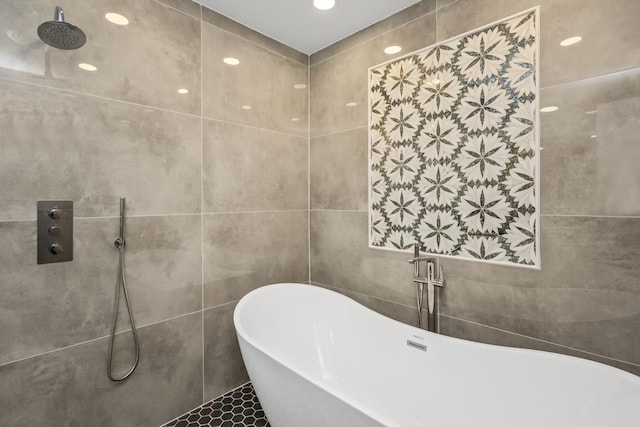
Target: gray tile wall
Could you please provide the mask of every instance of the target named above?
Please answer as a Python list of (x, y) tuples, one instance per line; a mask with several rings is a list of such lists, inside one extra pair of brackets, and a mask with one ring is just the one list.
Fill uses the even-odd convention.
[[(0, 8), (0, 25), (8, 37), (0, 37), (0, 194), (6, 205), (0, 212), (0, 234), (6, 249), (0, 256), (0, 403), (0, 425), (17, 426), (47, 422), (62, 425), (157, 425), (248, 380), (235, 338), (231, 316), (237, 300), (255, 287), (278, 281), (307, 282), (337, 290), (388, 316), (407, 323), (415, 322), (414, 290), (403, 254), (371, 250), (367, 246), (367, 125), (366, 70), (393, 57), (381, 52), (386, 45), (401, 44), (404, 54), (539, 4), (542, 12), (542, 104), (559, 106), (557, 113), (542, 115), (542, 268), (540, 272), (457, 261), (444, 261), (448, 282), (442, 301), (442, 332), (479, 341), (554, 351), (597, 360), (638, 373), (640, 369), (639, 319), (640, 179), (636, 165), (640, 90), (639, 3), (627, 1), (566, 0), (425, 0), (309, 57), (187, 0), (157, 0), (88, 2), (69, 0), (64, 3), (67, 19), (84, 28), (90, 41), (83, 49), (67, 52), (46, 49), (33, 30), (53, 13), (54, 2), (38, 0), (26, 8), (20, 0), (8, 0)], [(128, 280), (141, 338), (142, 358), (139, 370), (125, 384), (113, 384), (106, 379), (105, 362), (117, 255), (111, 243), (117, 234), (118, 197), (128, 197)], [(41, 267), (35, 263), (35, 201), (42, 199), (75, 200), (75, 261)], [(126, 322), (120, 322), (116, 363), (124, 367), (130, 355)], [(119, 11), (131, 19), (128, 27), (117, 27), (102, 18), (107, 11)], [(561, 49), (558, 41), (574, 35), (584, 36), (581, 44)], [(221, 63), (224, 56), (236, 56), (241, 64), (234, 67)], [(97, 65), (96, 73), (78, 69), (79, 61)], [(310, 89), (294, 89), (293, 84), (310, 82)]]
[[(311, 102), (310, 177), (311, 283), (338, 289), (375, 309), (398, 319), (408, 319), (399, 314), (414, 304), (415, 290), (411, 281), (412, 269), (404, 260), (405, 254), (368, 249), (367, 244), (367, 68), (540, 4), (541, 15), (541, 106), (556, 105), (560, 110), (541, 115), (541, 238), (542, 271), (534, 271), (454, 260), (443, 260), (448, 286), (442, 294), (442, 332), (478, 341), (542, 349), (594, 359), (638, 373), (640, 369), (640, 205), (640, 170), (637, 166), (640, 98), (640, 27), (635, 23), (640, 14), (640, 2), (621, 0), (606, 2), (591, 0), (425, 0), (310, 57)], [(577, 35), (584, 37), (580, 44), (562, 48), (559, 41)], [(382, 51), (385, 46), (396, 44), (404, 49), (391, 57)]]
[[(36, 38), (37, 25), (51, 18), (56, 2), (7, 0), (0, 7), (0, 183), (0, 240), (6, 249), (0, 255), (0, 425), (156, 426), (247, 381), (231, 318), (236, 301), (255, 287), (276, 281), (308, 281), (308, 89), (294, 89), (294, 84), (308, 82), (308, 57), (187, 0), (151, 0), (63, 1), (67, 20), (86, 30), (88, 43), (76, 52), (49, 49)], [(127, 196), (127, 279), (141, 341), (141, 360), (138, 370), (123, 384), (110, 383), (106, 375), (106, 360), (118, 254), (112, 244), (118, 233), (118, 197)], [(73, 199), (75, 208), (74, 262), (36, 265), (36, 200)], [(123, 369), (131, 357), (129, 327), (122, 306), (115, 364)], [(129, 17), (130, 25), (120, 28), (103, 19), (112, 10)], [(236, 68), (221, 62), (228, 55), (241, 60)], [(97, 66), (95, 73), (79, 69), (80, 61)], [(186, 95), (177, 94), (180, 87), (190, 90)]]

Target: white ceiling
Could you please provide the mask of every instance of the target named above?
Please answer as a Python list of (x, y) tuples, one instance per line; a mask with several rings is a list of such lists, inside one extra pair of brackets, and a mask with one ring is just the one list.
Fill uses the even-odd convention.
[(421, 0), (337, 0), (334, 8), (327, 11), (322, 11), (315, 8), (312, 0), (193, 0), (248, 27), (309, 55), (342, 39), (407, 7)]

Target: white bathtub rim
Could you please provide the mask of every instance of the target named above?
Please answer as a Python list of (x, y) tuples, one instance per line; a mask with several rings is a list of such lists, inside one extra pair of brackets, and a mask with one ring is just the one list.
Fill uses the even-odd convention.
[(387, 426), (394, 426), (398, 424), (370, 407), (359, 402), (355, 399), (326, 383), (321, 382), (302, 371), (284, 362), (250, 337), (240, 319), (240, 314), (248, 296), (266, 292), (271, 288), (280, 287), (291, 287), (306, 286), (313, 289), (313, 292), (325, 292), (335, 294), (342, 298), (349, 300), (350, 304), (356, 305), (358, 309), (364, 309), (371, 315), (384, 318), (385, 321), (390, 321), (405, 327), (411, 327), (424, 334), (430, 335), (436, 339), (447, 340), (464, 344), (489, 348), (498, 348), (502, 351), (516, 353), (538, 353), (538, 357), (545, 357), (560, 360), (573, 359), (573, 362), (591, 366), (592, 368), (606, 371), (610, 374), (633, 382), (640, 388), (640, 376), (609, 365), (583, 358), (540, 350), (520, 348), (482, 343), (430, 332), (392, 319), (374, 311), (343, 294), (319, 286), (300, 283), (289, 283), (268, 284), (257, 288), (248, 293), (239, 301), (234, 310), (233, 320), (237, 333), (246, 342), (285, 368), (290, 370), (312, 384), (331, 394), (362, 413)]
[[(313, 377), (290, 365), (284, 362), (278, 357), (274, 355), (253, 339), (248, 336), (244, 327), (239, 319), (242, 308), (245, 302), (244, 298), (249, 295), (265, 292), (274, 287), (308, 286), (336, 294), (369, 311), (367, 307), (363, 306), (356, 301), (346, 296), (330, 290), (316, 286), (299, 283), (277, 283), (262, 286), (248, 293), (239, 301), (234, 310), (234, 325), (237, 332), (243, 340), (267, 356), (280, 365), (298, 375), (305, 380), (317, 387), (332, 395), (358, 411), (383, 424), (389, 426), (394, 426), (397, 424), (378, 412), (357, 402), (353, 402), (353, 398), (341, 392), (340, 390), (318, 381)], [(370, 311), (374, 314), (389, 320), (396, 321), (371, 310)], [(403, 325), (401, 322), (396, 322)]]

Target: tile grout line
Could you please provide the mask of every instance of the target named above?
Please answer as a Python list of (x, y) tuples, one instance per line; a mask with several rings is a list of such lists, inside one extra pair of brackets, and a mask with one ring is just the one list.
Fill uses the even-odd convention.
[(220, 308), (228, 305), (235, 304), (240, 301), (238, 300), (240, 299), (237, 299), (230, 301), (219, 304), (214, 306), (202, 308), (204, 309), (201, 311), (207, 311)]
[(626, 361), (580, 349), (565, 345), (519, 333), (491, 326), (445, 314), (439, 314), (442, 316), (479, 326), (502, 332), (525, 338), (559, 347), (590, 355), (609, 360), (618, 362), (636, 367), (640, 367), (640, 365), (632, 362)]
[[(268, 213), (281, 212), (300, 212), (308, 210), (306, 209), (290, 209), (286, 210), (275, 210), (241, 211), (231, 211), (211, 212), (189, 213), (161, 214), (152, 214), (128, 215), (127, 218), (153, 218), (172, 217), (187, 216), (196, 217), (202, 215), (215, 215), (238, 214)], [(120, 217), (114, 215), (114, 216), (79, 217), (74, 217), (74, 220), (91, 220), (112, 219), (116, 219)], [(0, 224), (5, 223), (34, 222), (37, 221), (37, 218), (33, 218), (0, 220)]]
[(46, 85), (24, 80), (14, 79), (6, 77), (0, 77), (0, 82), (17, 84), (31, 86), (69, 93), (78, 95), (88, 97), (125, 104), (127, 105), (152, 109), (158, 111), (171, 113), (194, 118), (200, 118), (200, 116), (194, 114), (155, 106), (148, 104), (143, 104), (121, 99), (109, 97), (88, 92), (81, 92), (76, 90), (60, 87)]
[[(20, 362), (30, 359), (50, 354), (72, 348), (104, 339), (109, 338), (111, 334), (105, 335), (79, 342), (28, 356), (2, 363), (0, 363), (0, 367), (1, 367)], [(186, 313), (164, 319), (136, 326), (137, 331), (138, 330), (168, 322), (192, 315), (199, 313), (203, 310), (198, 310)], [(116, 335), (119, 335), (131, 332), (130, 328), (116, 332)]]
[(311, 85), (310, 81), (311, 67), (311, 58), (309, 54), (308, 58), (307, 69), (307, 148), (308, 152), (307, 167), (307, 187), (308, 193), (307, 216), (307, 228), (308, 250), (308, 282), (311, 283), (311, 237), (311, 190), (312, 192), (311, 183), (311, 122), (312, 124), (311, 115)]
[(348, 209), (337, 209), (319, 208), (315, 208), (310, 210), (313, 210), (311, 211), (326, 212), (339, 212), (358, 213), (368, 213), (368, 210)]
[(343, 130), (339, 130), (322, 134), (311, 136), (310, 137), (311, 139), (315, 139), (344, 133), (351, 132), (357, 130), (368, 129), (368, 125), (361, 125), (363, 126), (358, 126), (350, 128)]
[(200, 172), (200, 180), (201, 192), (200, 196), (201, 242), (201, 371), (202, 387), (201, 402), (204, 402), (205, 394), (205, 335), (204, 312), (204, 244), (204, 236), (205, 232), (204, 225), (204, 133), (204, 78), (203, 74), (204, 50), (203, 17), (203, 6), (200, 5), (200, 62), (200, 111), (201, 115), (200, 124), (200, 130), (201, 146), (200, 161), (201, 165)]
[(262, 131), (272, 133), (290, 136), (295, 137), (301, 139), (305, 139), (305, 135), (303, 135), (286, 132), (255, 126), (245, 124), (237, 122), (233, 122), (231, 121), (207, 117), (203, 115), (202, 117), (204, 120), (213, 121), (221, 123), (243, 127)]
[[(200, 75), (201, 91), (200, 114), (198, 115), (156, 106), (149, 104), (144, 104), (126, 100), (96, 94), (88, 92), (83, 92), (71, 89), (47, 85), (24, 80), (14, 79), (6, 77), (0, 77), (0, 82), (7, 84), (23, 85), (74, 94), (79, 96), (88, 97), (111, 102), (123, 104), (131, 106), (152, 109), (156, 111), (178, 115), (186, 117), (196, 118), (219, 122), (269, 132), (301, 138), (305, 138), (303, 135), (254, 126), (236, 122), (205, 116), (203, 109), (203, 95), (202, 91), (203, 81), (203, 62), (201, 57), (201, 71)], [(201, 44), (201, 51), (204, 49)]]
[(326, 284), (322, 282), (314, 281), (314, 283), (318, 283), (320, 285), (336, 289), (339, 289), (351, 293), (363, 296), (385, 302), (391, 304), (401, 306), (407, 308), (416, 309), (416, 307), (411, 305), (406, 305), (406, 304), (393, 301), (378, 297), (347, 289), (337, 286)]
[[(138, 219), (151, 218), (176, 217), (184, 216), (185, 217), (195, 217), (203, 215), (219, 215), (242, 214), (256, 214), (267, 213), (290, 212), (304, 212), (308, 210), (313, 211), (338, 212), (351, 212), (368, 213), (367, 209), (343, 209), (321, 208), (311, 208), (309, 205), (308, 209), (265, 210), (247, 211), (229, 211), (213, 212), (191, 213), (159, 214), (150, 214), (128, 215), (128, 218)], [(640, 215), (602, 215), (580, 214), (553, 214), (541, 213), (541, 217), (555, 218), (553, 217), (561, 218), (565, 217), (570, 218), (597, 218), (620, 219), (640, 219)], [(110, 219), (117, 219), (119, 216), (98, 216), (94, 217), (74, 217), (74, 220), (82, 220), (84, 221)], [(7, 223), (22, 223), (35, 222), (38, 218), (28, 218), (24, 219), (16, 219), (0, 220), (0, 224)]]
[(639, 71), (640, 67), (633, 67), (631, 68), (627, 68), (622, 70), (612, 71), (585, 77), (581, 77), (574, 80), (570, 80), (553, 84), (548, 86), (540, 87), (540, 91), (548, 89), (552, 89), (557, 87), (564, 86), (577, 83), (581, 83), (585, 82), (589, 80), (599, 79), (604, 77), (613, 76), (620, 74), (630, 73)]
[[(199, 19), (199, 18), (188, 13), (184, 11), (165, 3), (161, 0), (152, 0), (155, 2), (168, 8), (185, 15), (188, 17), (195, 19)], [(195, 2), (193, 2), (199, 5), (201, 5), (199, 3)]]
[[(127, 219), (132, 218), (144, 218), (165, 217), (188, 216), (197, 216), (201, 213), (171, 213), (169, 214), (147, 214), (131, 215), (127, 215)], [(75, 216), (73, 220), (83, 220), (106, 219), (116, 219), (120, 216), (107, 216), (85, 217)]]
[(236, 211), (214, 212), (205, 212), (204, 215), (217, 215), (240, 214), (255, 214), (268, 213), (291, 212), (305, 212), (308, 210), (304, 208), (302, 209), (294, 209), (272, 210), (267, 210), (245, 211)]

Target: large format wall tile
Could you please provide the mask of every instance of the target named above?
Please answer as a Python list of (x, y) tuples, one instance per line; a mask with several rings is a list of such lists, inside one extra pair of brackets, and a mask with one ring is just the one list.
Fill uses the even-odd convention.
[[(126, 224), (126, 248), (125, 252), (127, 285), (133, 306), (136, 322), (142, 325), (201, 310), (202, 288), (202, 245), (201, 217), (197, 215), (189, 215), (183, 216), (173, 215), (164, 217), (142, 217), (128, 218)], [(117, 255), (111, 255), (109, 259), (112, 272), (116, 271)], [(124, 304), (121, 300), (120, 320), (127, 320)], [(112, 275), (104, 279), (108, 284), (110, 279), (116, 279)], [(115, 282), (111, 287), (115, 290)]]
[(541, 90), (542, 106), (559, 106), (556, 112), (542, 114), (541, 125), (541, 146), (545, 149), (541, 152), (542, 212), (550, 214), (628, 215), (640, 216), (640, 170), (637, 166), (637, 160), (640, 156), (640, 145), (636, 139), (640, 131), (640, 68), (565, 84)]
[[(109, 333), (114, 300), (118, 255), (113, 243), (118, 234), (118, 219), (74, 220), (74, 260), (68, 263), (36, 265), (36, 222), (0, 222), (0, 232), (5, 238), (10, 250), (0, 255), (0, 269), (4, 272), (0, 281), (0, 322), (3, 331), (0, 335), (0, 364), (103, 336)], [(128, 218), (126, 254), (127, 282), (137, 324), (143, 325), (198, 310), (201, 306), (201, 252), (200, 216), (186, 216)], [(124, 303), (121, 302), (119, 329), (129, 328)]]
[(229, 303), (224, 305), (205, 310), (204, 317), (204, 402), (213, 399), (249, 380), (240, 351), (233, 322), (233, 313), (236, 303)]
[(117, 262), (116, 251), (112, 244), (118, 232), (117, 220), (81, 221), (76, 220), (74, 226), (74, 261), (55, 264), (36, 265), (36, 222), (0, 222), (0, 234), (8, 249), (0, 254), (0, 268), (3, 272), (0, 281), (0, 323), (2, 332), (0, 336), (0, 364), (103, 336), (108, 333), (109, 321), (112, 309)]
[(460, 338), (489, 344), (546, 351), (563, 354), (592, 360), (598, 362), (603, 363), (640, 375), (640, 365), (630, 364), (607, 358), (601, 357), (591, 353), (576, 350), (563, 346), (554, 344), (525, 336), (467, 321), (448, 316), (440, 316), (440, 330), (442, 334)]
[(262, 285), (283, 282), (304, 282), (308, 280), (307, 211), (282, 211), (278, 212), (265, 212), (204, 215), (204, 307), (211, 307), (237, 300), (250, 291)]
[[(306, 88), (308, 71), (306, 66), (265, 49), (207, 24), (203, 28), (203, 113), (205, 117), (305, 136), (307, 135), (307, 108), (308, 92)], [(222, 61), (228, 57), (233, 57), (240, 61), (238, 65), (228, 65)], [(296, 84), (306, 85), (298, 89), (294, 88)]]
[(413, 305), (415, 300), (414, 286), (411, 280), (413, 276), (413, 267), (407, 263), (403, 254), (389, 251), (368, 249), (367, 244), (367, 213), (346, 211), (311, 211), (311, 281), (328, 285), (407, 305)]
[[(605, 2), (598, 0), (460, 0), (437, 10), (438, 28), (438, 41), (442, 41), (540, 4), (541, 16), (541, 54), (540, 87), (545, 87), (572, 80), (633, 68), (640, 66), (640, 45), (636, 42), (640, 37), (640, 28), (637, 24), (637, 18), (640, 14), (640, 2), (624, 0), (613, 0)], [(560, 47), (560, 41), (574, 36), (584, 37), (580, 43), (569, 47)]]
[(311, 209), (334, 209), (367, 210), (367, 128), (360, 128), (349, 131), (310, 139), (310, 170)]
[(99, 340), (0, 367), (0, 400), (2, 407), (0, 414), (0, 425), (8, 427), (18, 427), (43, 424), (79, 427), (90, 425), (105, 427), (128, 426), (155, 427), (202, 403), (202, 373), (201, 314), (198, 313), (140, 329), (141, 359), (136, 372), (124, 383), (113, 383), (106, 376), (105, 361), (108, 349), (108, 339)]
[(145, 109), (124, 103), (18, 83), (0, 82), (0, 101), (5, 106), (0, 112), (0, 124), (3, 134), (0, 150), (2, 160), (0, 196), (7, 206), (0, 213), (0, 220), (19, 220), (36, 218), (36, 200), (74, 200), (74, 216), (116, 216), (119, 211), (118, 197), (125, 196), (128, 200), (128, 214), (198, 213), (200, 206), (200, 119), (150, 108)]
[(307, 185), (308, 145), (306, 138), (244, 126), (209, 120), (204, 123), (203, 163), (204, 169), (204, 211), (208, 213), (287, 209), (306, 209), (308, 204)]
[[(311, 96), (311, 136), (317, 136), (367, 126), (367, 93), (368, 83), (367, 68), (435, 43), (435, 13), (431, 13), (404, 25), (315, 65), (310, 68)], [(383, 51), (388, 45), (400, 45), (403, 50), (395, 55), (386, 55)]]
[(441, 309), (444, 314), (518, 333), (632, 363), (640, 364), (640, 331), (637, 327), (640, 317), (640, 290), (637, 285), (640, 268), (637, 263), (640, 253), (637, 243), (640, 239), (640, 219), (633, 218), (543, 217), (541, 225), (542, 235), (542, 271), (528, 271), (449, 260), (443, 261), (447, 286), (442, 294)]
[[(45, 0), (30, 1), (27, 8), (22, 0), (8, 0), (0, 5), (0, 27), (8, 30), (12, 37), (0, 37), (0, 76), (112, 98), (194, 114), (200, 114), (200, 21), (154, 0), (116, 0), (98, 1), (68, 0), (63, 4), (67, 21), (84, 29), (88, 41), (81, 49), (66, 51), (50, 48), (37, 38), (36, 29), (43, 22), (51, 20), (56, 3)], [(115, 11), (130, 19), (127, 26), (116, 26), (104, 18), (105, 13)], [(78, 68), (78, 63), (89, 63), (97, 67), (97, 71), (89, 72)], [(186, 96), (176, 91), (183, 87), (190, 91)]]

